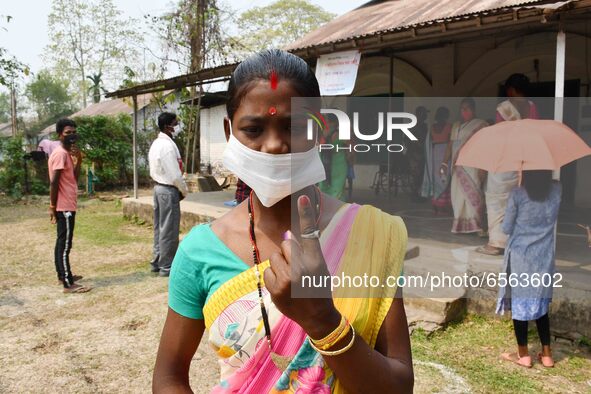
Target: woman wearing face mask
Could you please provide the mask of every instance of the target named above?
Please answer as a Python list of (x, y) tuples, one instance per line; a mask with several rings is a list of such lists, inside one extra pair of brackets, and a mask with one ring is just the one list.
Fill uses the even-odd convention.
[[(483, 235), (483, 225), (482, 220), (485, 204), (481, 185), (485, 174), (482, 170), (455, 165), (461, 147), (479, 130), (487, 125), (486, 121), (475, 118), (475, 101), (471, 98), (466, 98), (461, 101), (460, 110), (461, 122), (457, 122), (453, 125), (449, 142), (439, 171), (444, 177), (451, 172), (452, 176), (451, 183), (451, 197), (454, 219), (451, 232), (456, 233), (473, 233), (477, 232)], [(451, 168), (449, 168), (451, 159)]]
[(326, 393), (335, 392), (412, 392), (413, 382), (410, 344), (402, 297), (393, 298), (395, 287), (355, 289), (356, 298), (337, 298), (338, 291), (322, 290), (324, 298), (294, 298), (290, 292), (302, 284), (304, 275), (321, 276), (345, 272), (361, 274), (367, 270), (394, 277), (400, 274), (406, 246), (406, 229), (401, 219), (386, 214), (372, 207), (347, 204), (321, 193), (315, 185), (326, 177), (315, 143), (306, 139), (306, 133), (291, 132), (291, 97), (319, 97), (319, 86), (314, 74), (302, 59), (281, 50), (266, 50), (245, 60), (234, 71), (228, 88), (227, 117), (224, 124), (228, 141), (223, 163), (254, 190), (249, 198), (218, 220), (194, 228), (181, 244), (174, 261), (169, 288), (169, 311), (163, 331), (154, 373), (153, 388), (155, 392), (190, 392), (188, 372), (192, 358), (206, 328), (208, 342), (217, 354), (221, 368), (220, 380), (211, 392), (275, 393), (280, 392)]

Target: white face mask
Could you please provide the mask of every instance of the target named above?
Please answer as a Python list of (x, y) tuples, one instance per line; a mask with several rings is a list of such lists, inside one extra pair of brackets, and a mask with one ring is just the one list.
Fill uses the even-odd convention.
[(173, 127), (173, 132), (171, 134), (173, 138), (175, 138), (180, 134), (181, 130), (181, 126), (182, 125), (178, 124)]
[(245, 183), (254, 190), (258, 198), (264, 206), (270, 207), (286, 197), (306, 187), (322, 181), (327, 177), (316, 146), (305, 152), (282, 154), (272, 154), (256, 151), (245, 146), (233, 135), (231, 121), (230, 123), (230, 137), (223, 155), (223, 165)]

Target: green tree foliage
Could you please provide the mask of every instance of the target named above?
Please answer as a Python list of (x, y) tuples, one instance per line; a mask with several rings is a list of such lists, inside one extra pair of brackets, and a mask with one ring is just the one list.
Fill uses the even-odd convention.
[(94, 103), (99, 103), (101, 100), (101, 94), (107, 91), (103, 88), (102, 73), (98, 73), (91, 76), (86, 76), (92, 83), (88, 90), (92, 97)]
[(146, 15), (145, 18), (150, 24), (162, 44), (163, 50), (161, 57), (165, 69), (169, 63), (177, 64), (180, 73), (195, 72), (204, 67), (209, 67), (221, 64), (226, 61), (225, 40), (222, 27), (224, 10), (219, 7), (217, 0), (177, 0), (172, 10), (160, 15)]
[(132, 151), (132, 117), (126, 114), (116, 116), (90, 116), (76, 117), (77, 129), (80, 138), (78, 144), (84, 155), (84, 164), (89, 165), (94, 163), (97, 176), (100, 180), (99, 187), (106, 187), (124, 184), (129, 184), (131, 177)]
[[(28, 66), (17, 60), (14, 56), (10, 55), (5, 47), (0, 47), (0, 86), (10, 87), (13, 85), (15, 78), (22, 74), (28, 75), (29, 71)], [(4, 22), (9, 23), (12, 17), (7, 15), (0, 15), (0, 30), (7, 31), (7, 28), (3, 26)]]
[(125, 77), (119, 87), (119, 89), (123, 89), (132, 87), (137, 84), (136, 79), (137, 76), (135, 71), (130, 67), (128, 66), (124, 66), (124, 73)]
[(37, 116), (36, 122), (28, 126), (30, 130), (40, 130), (49, 125), (54, 123), (60, 118), (69, 115), (75, 111), (68, 90), (68, 82), (55, 76), (48, 70), (42, 70), (34, 76), (36, 77), (26, 87), (25, 94)]
[(16, 137), (8, 138), (0, 138), (0, 190), (16, 199), (21, 198), (24, 192), (25, 174), (23, 157), (24, 153), (23, 144), (23, 135), (19, 133)]
[(10, 96), (9, 94), (4, 92), (0, 92), (0, 123), (2, 123), (9, 122), (11, 117), (11, 109)]
[[(146, 18), (151, 21), (153, 30), (163, 43), (164, 53), (162, 58), (164, 68), (169, 63), (177, 64), (180, 73), (193, 73), (205, 68), (227, 63), (229, 46), (227, 33), (222, 26), (224, 22), (224, 15), (228, 20), (229, 13), (221, 8), (217, 0), (177, 0), (173, 10), (162, 15), (156, 16), (147, 15)], [(190, 106), (183, 120), (184, 130), (183, 136), (180, 140), (182, 146), (181, 151), (188, 169), (199, 170), (199, 115), (196, 107)], [(190, 87), (190, 97), (198, 96), (196, 87)]]
[(121, 11), (117, 8), (112, 0), (52, 0), (52, 8), (48, 17), (49, 37), (50, 43), (45, 52), (45, 57), (52, 65), (59, 75), (64, 75), (68, 79), (75, 82), (77, 97), (82, 106), (86, 108), (89, 91), (87, 75), (102, 75), (107, 86), (116, 87), (123, 78), (121, 65), (132, 59), (139, 58), (137, 48), (142, 44), (142, 38), (137, 32), (137, 23), (134, 19), (124, 18)]
[(27, 185), (31, 194), (48, 194), (49, 190), (48, 181), (47, 166), (31, 160), (27, 160), (27, 176), (25, 170), (25, 162), (24, 158), (25, 154), (24, 144), (25, 140), (22, 133), (18, 133), (15, 137), (5, 138), (0, 138), (0, 191), (17, 200), (24, 196)]
[(29, 71), (28, 67), (23, 63), (19, 61), (13, 56), (10, 55), (4, 47), (0, 47), (0, 86), (11, 86), (12, 82), (18, 75), (23, 74), (28, 75)]
[(330, 13), (306, 0), (278, 0), (268, 6), (251, 8), (240, 15), (236, 23), (241, 33), (236, 39), (247, 51), (252, 52), (267, 48), (279, 48), (297, 40), (306, 34), (333, 19), (336, 15)]

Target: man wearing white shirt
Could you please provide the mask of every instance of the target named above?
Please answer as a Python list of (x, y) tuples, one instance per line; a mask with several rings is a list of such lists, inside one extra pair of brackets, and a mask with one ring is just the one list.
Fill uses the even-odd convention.
[(150, 175), (155, 183), (154, 190), (154, 235), (153, 258), (151, 265), (151, 271), (165, 277), (169, 276), (171, 265), (177, 249), (179, 241), (180, 213), (180, 200), (184, 199), (189, 192), (183, 176), (181, 155), (173, 139), (180, 133), (180, 127), (176, 114), (164, 111), (158, 118), (158, 125), (160, 132), (150, 147), (149, 158)]

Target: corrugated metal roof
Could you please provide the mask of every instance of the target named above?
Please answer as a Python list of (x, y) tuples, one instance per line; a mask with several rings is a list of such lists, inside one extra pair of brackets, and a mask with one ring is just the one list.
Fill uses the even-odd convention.
[(157, 92), (169, 89), (177, 89), (197, 85), (201, 83), (209, 83), (218, 82), (225, 79), (231, 74), (238, 63), (226, 64), (218, 66), (203, 69), (197, 72), (177, 76), (166, 79), (149, 82), (134, 86), (130, 88), (122, 89), (112, 92), (107, 93), (105, 97), (126, 97), (153, 92)]
[(426, 0), (382, 0), (380, 1), (371, 1), (362, 6), (336, 18), (293, 43), (288, 45), (285, 49), (294, 50), (371, 35), (381, 32), (409, 28), (426, 24), (431, 24), (457, 18), (467, 17), (471, 15), (493, 12), (509, 8), (534, 5), (559, 3), (559, 1), (537, 0), (444, 0), (440, 1)]
[[(98, 103), (94, 103), (79, 111), (67, 117), (70, 118), (85, 116), (108, 115), (126, 114), (133, 114), (133, 105), (131, 99), (122, 99), (118, 98), (116, 99), (105, 100)], [(154, 95), (151, 93), (137, 96), (138, 104), (138, 111), (150, 104), (151, 101)], [(52, 124), (43, 129), (39, 134), (39, 136), (45, 136), (55, 131), (55, 124)], [(166, 95), (173, 91), (164, 91), (163, 95)]]

